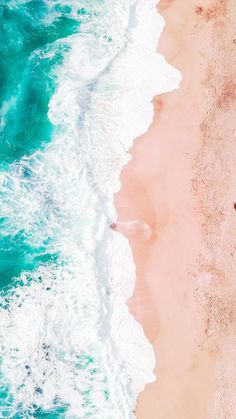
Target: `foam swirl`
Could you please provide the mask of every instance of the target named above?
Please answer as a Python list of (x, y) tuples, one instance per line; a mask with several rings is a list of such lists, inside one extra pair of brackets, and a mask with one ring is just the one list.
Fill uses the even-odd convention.
[(136, 137), (145, 132), (152, 121), (153, 113), (152, 99), (154, 95), (176, 89), (180, 80), (180, 74), (165, 62), (164, 58), (156, 52), (156, 44), (165, 24), (155, 9), (156, 0), (106, 0), (94, 2), (80, 1), (80, 9), (75, 1), (65, 2), (74, 16), (85, 7), (89, 7), (90, 17), (82, 20), (79, 32), (66, 38), (69, 49), (65, 52), (64, 63), (57, 70), (58, 86), (50, 102), (48, 116), (55, 129), (52, 141), (45, 147), (11, 165), (9, 170), (1, 173), (2, 217), (6, 234), (22, 234), (27, 245), (45, 249), (46, 253), (57, 254), (57, 261), (43, 263), (32, 272), (25, 272), (8, 291), (2, 294), (0, 316), (1, 320), (0, 345), (2, 364), (2, 383), (8, 390), (4, 409), (10, 414), (22, 414), (26, 417), (58, 409), (58, 417), (77, 418), (91, 417), (99, 419), (124, 419), (133, 418), (137, 396), (147, 383), (155, 379), (153, 372), (155, 360), (152, 346), (145, 337), (142, 329), (128, 311), (126, 302), (134, 290), (135, 269), (129, 244), (125, 237), (109, 228), (110, 222), (116, 220), (116, 212), (113, 203), (113, 194), (120, 189), (120, 171), (129, 159), (128, 151)]

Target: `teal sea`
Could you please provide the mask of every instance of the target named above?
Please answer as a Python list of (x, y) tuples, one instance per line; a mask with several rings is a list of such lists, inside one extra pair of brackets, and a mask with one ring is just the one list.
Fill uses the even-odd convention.
[[(77, 19), (71, 15), (71, 7), (55, 3), (51, 6), (40, 0), (26, 1), (2, 1), (0, 7), (0, 143), (0, 168), (7, 171), (10, 165), (18, 162), (23, 158), (44, 147), (52, 139), (54, 128), (47, 115), (49, 102), (57, 86), (57, 79), (56, 70), (63, 62), (64, 53), (69, 49), (67, 38), (72, 34), (78, 32), (80, 23), (80, 13), (86, 14), (86, 9), (78, 10)], [(26, 238), (27, 234), (23, 229), (10, 234), (5, 226), (6, 222), (2, 216), (1, 221), (0, 256), (0, 264), (1, 286), (3, 287), (9, 284), (24, 271), (34, 269), (41, 263), (50, 260), (56, 260), (57, 254), (47, 254), (47, 246), (36, 247), (28, 245)], [(30, 179), (30, 172), (25, 171), (25, 177)]]
[(179, 83), (179, 75), (155, 52), (158, 39), (163, 28), (163, 21), (156, 11), (156, 0), (0, 0), (0, 417), (16, 419), (38, 418), (45, 419), (67, 418), (124, 419), (134, 418), (137, 396), (146, 384), (154, 380), (153, 371), (155, 360), (152, 347), (145, 337), (141, 327), (129, 313), (126, 304), (134, 289), (135, 271), (131, 250), (127, 239), (108, 228), (117, 218), (112, 196), (120, 187), (119, 177), (122, 168), (129, 159), (128, 151), (134, 139), (145, 131), (151, 122), (153, 111), (151, 100), (155, 94), (173, 89)]

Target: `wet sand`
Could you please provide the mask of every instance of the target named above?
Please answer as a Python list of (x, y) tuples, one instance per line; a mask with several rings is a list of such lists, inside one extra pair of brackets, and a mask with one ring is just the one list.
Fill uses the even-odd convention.
[[(182, 72), (183, 80), (179, 90), (154, 98), (155, 116), (149, 132), (137, 140), (131, 151), (132, 159), (124, 169), (121, 177), (122, 187), (115, 200), (119, 218), (116, 228), (129, 238), (133, 251), (137, 272), (137, 280), (134, 294), (129, 303), (130, 310), (142, 325), (149, 340), (153, 343), (157, 359), (156, 382), (147, 386), (138, 399), (137, 419), (236, 419), (235, 393), (236, 389), (236, 277), (236, 211), (234, 207), (236, 200), (236, 178), (235, 172), (236, 150), (235, 132), (236, 126), (236, 78), (235, 74), (236, 54), (236, 10), (233, 0), (206, 0), (201, 3), (191, 0), (162, 0), (158, 7), (167, 22), (158, 49), (168, 61)], [(136, 220), (132, 229), (122, 222)], [(138, 229), (137, 220), (143, 223)]]

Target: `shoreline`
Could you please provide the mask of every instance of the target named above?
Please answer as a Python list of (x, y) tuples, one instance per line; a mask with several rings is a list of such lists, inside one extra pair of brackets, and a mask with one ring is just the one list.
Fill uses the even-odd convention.
[[(234, 17), (232, 2), (210, 0), (202, 8), (195, 0), (191, 0), (186, 7), (184, 0), (178, 2), (160, 1), (158, 9), (167, 23), (159, 44), (158, 50), (170, 64), (182, 72), (183, 80), (179, 90), (154, 97), (155, 113), (153, 123), (148, 132), (136, 140), (130, 152), (132, 159), (123, 170), (121, 176), (122, 189), (115, 195), (115, 204), (118, 212), (118, 230), (127, 236), (131, 245), (136, 266), (136, 284), (134, 293), (129, 302), (129, 310), (142, 325), (149, 341), (153, 344), (157, 360), (155, 383), (146, 386), (138, 399), (137, 414), (138, 419), (222, 419), (228, 408), (226, 402), (222, 400), (222, 362), (230, 364), (229, 359), (222, 354), (231, 329), (235, 324), (231, 319), (236, 311), (233, 299), (229, 297), (235, 290), (231, 280), (234, 269), (232, 261), (225, 267), (216, 243), (227, 246), (227, 262), (234, 238), (231, 232), (230, 240), (222, 232), (223, 220), (228, 232), (234, 225), (232, 202), (229, 209), (227, 198), (231, 189), (231, 202), (236, 185), (232, 181), (233, 158), (229, 158), (229, 152), (236, 153), (233, 143), (225, 141), (220, 152), (209, 139), (218, 137), (219, 119), (226, 124), (228, 136), (233, 116), (225, 121), (226, 110), (233, 112), (232, 107), (235, 97), (226, 83), (219, 93), (224, 64), (232, 74), (231, 50), (225, 52), (223, 62), (220, 54), (227, 46), (233, 30), (233, 19), (223, 37), (219, 35), (227, 19)], [(130, 230), (119, 222), (137, 220), (151, 227), (152, 235), (147, 237), (137, 229)], [(212, 117), (212, 102), (217, 109), (217, 119), (206, 121), (206, 116)], [(212, 66), (213, 59), (220, 64), (221, 72)], [(223, 190), (220, 182), (223, 174), (227, 177)], [(235, 418), (235, 413), (232, 407), (227, 419)], [(219, 210), (215, 211), (216, 196), (219, 199)], [(215, 165), (216, 150), (220, 155)], [(217, 380), (217, 370), (221, 372)], [(220, 204), (224, 198), (224, 207)]]

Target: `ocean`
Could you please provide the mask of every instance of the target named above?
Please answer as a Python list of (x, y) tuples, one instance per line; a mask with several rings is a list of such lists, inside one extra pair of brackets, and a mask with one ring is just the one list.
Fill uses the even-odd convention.
[(122, 168), (130, 159), (129, 150), (135, 138), (147, 130), (153, 118), (153, 95), (173, 90), (179, 85), (180, 75), (155, 51), (164, 25), (163, 18), (156, 12), (156, 0), (0, 0), (0, 418), (6, 418), (127, 419), (134, 418), (137, 396), (146, 384), (156, 379), (153, 372), (156, 363), (152, 346), (145, 337), (142, 327), (129, 313), (126, 302), (133, 292), (135, 281), (135, 268), (130, 246), (126, 238), (110, 228), (110, 224), (118, 219), (113, 200), (121, 185), (119, 179)]

